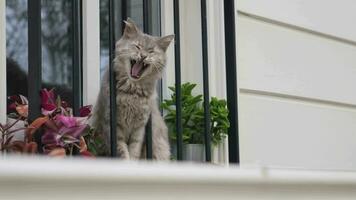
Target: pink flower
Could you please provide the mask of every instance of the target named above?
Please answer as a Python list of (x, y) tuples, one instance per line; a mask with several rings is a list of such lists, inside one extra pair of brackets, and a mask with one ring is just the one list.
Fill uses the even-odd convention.
[(69, 128), (73, 127), (77, 125), (77, 119), (74, 117), (70, 117), (62, 115), (57, 115), (56, 118), (56, 120), (62, 124), (66, 127)]
[(67, 116), (60, 114), (54, 118), (46, 124), (46, 130), (43, 136), (42, 137), (42, 142), (45, 146), (45, 148), (54, 147), (64, 147), (68, 144), (70, 144), (80, 142), (80, 137), (87, 127), (87, 124), (83, 123), (82, 120), (83, 118), (79, 117), (75, 117)]
[(41, 93), (41, 100), (42, 114), (44, 115), (48, 115), (53, 113), (57, 108), (57, 106), (55, 100), (55, 95), (53, 89), (48, 91), (47, 89), (42, 89), (40, 95)]
[(79, 111), (80, 112), (79, 116), (80, 114), (80, 117), (86, 117), (90, 115), (92, 110), (92, 106), (90, 105), (85, 106), (81, 107)]

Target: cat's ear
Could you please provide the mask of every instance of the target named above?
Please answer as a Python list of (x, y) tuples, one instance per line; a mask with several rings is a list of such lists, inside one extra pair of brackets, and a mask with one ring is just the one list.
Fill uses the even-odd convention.
[(124, 36), (128, 38), (132, 38), (137, 36), (141, 31), (139, 29), (136, 25), (134, 21), (130, 18), (127, 18), (127, 20), (124, 20), (125, 26), (124, 32), (123, 35)]
[(166, 51), (169, 45), (174, 38), (174, 35), (170, 35), (162, 37), (157, 40), (157, 44), (162, 50)]

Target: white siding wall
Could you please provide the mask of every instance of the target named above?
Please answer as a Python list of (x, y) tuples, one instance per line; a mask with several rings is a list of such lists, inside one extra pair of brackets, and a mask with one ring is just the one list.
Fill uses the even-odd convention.
[(356, 169), (356, 108), (356, 28), (352, 25), (356, 17), (356, 2), (351, 0), (332, 1), (312, 0), (293, 0), (286, 2), (282, 0), (261, 1), (255, 0), (238, 0), (238, 54), (240, 101), (240, 122), (241, 160), (242, 164), (257, 164), (290, 167), (329, 169)]

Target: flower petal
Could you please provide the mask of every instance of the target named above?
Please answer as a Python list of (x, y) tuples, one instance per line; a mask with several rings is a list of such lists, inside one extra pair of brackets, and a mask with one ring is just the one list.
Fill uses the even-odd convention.
[(28, 105), (18, 105), (17, 107), (16, 105), (16, 110), (19, 115), (26, 118), (28, 117)]
[(66, 156), (66, 152), (64, 148), (56, 148), (52, 150), (48, 153), (49, 156), (58, 157), (64, 157)]
[(49, 90), (49, 91), (45, 88), (43, 89), (42, 89), (40, 93), (41, 97), (41, 103), (44, 104), (50, 103), (54, 104), (55, 102), (55, 95), (53, 89)]
[(29, 125), (29, 132), (27, 132), (31, 135), (30, 136), (39, 128), (45, 123), (49, 120), (48, 116), (44, 116), (46, 117), (42, 117), (38, 118)]
[(71, 127), (69, 128), (64, 126), (60, 128), (58, 132), (60, 133), (58, 134), (64, 135), (66, 134), (78, 139), (79, 139), (79, 137), (87, 127), (87, 125), (79, 125), (81, 126)]
[(9, 104), (8, 108), (9, 112), (16, 110), (16, 103), (13, 103)]
[(69, 128), (73, 127), (77, 125), (77, 121), (75, 117), (69, 117), (62, 115), (58, 115), (56, 116), (56, 120), (57, 120), (62, 123), (65, 127)]
[(20, 153), (24, 151), (24, 149), (25, 143), (22, 141), (14, 141), (13, 143), (12, 141), (10, 148), (12, 152), (20, 152)]
[(19, 95), (19, 97), (21, 101), (22, 102), (17, 102), (23, 105), (28, 105), (28, 100), (25, 96), (21, 95)]
[(80, 155), (84, 157), (91, 158), (95, 158), (95, 156), (88, 151), (82, 151), (84, 152), (80, 152)]
[(31, 143), (26, 143), (24, 147), (24, 152), (32, 154), (35, 154), (37, 151), (37, 143), (33, 142), (29, 142)]
[(81, 136), (80, 139), (80, 143), (79, 144), (80, 148), (80, 152), (87, 151), (87, 147), (84, 137)]
[(79, 109), (80, 117), (86, 117), (90, 115), (88, 114), (90, 114), (92, 110), (92, 106), (90, 105), (86, 105), (88, 106), (84, 106)]
[(46, 145), (60, 145), (60, 143), (61, 135), (60, 135), (53, 131), (49, 130), (47, 130), (43, 135), (41, 138), (42, 143)]

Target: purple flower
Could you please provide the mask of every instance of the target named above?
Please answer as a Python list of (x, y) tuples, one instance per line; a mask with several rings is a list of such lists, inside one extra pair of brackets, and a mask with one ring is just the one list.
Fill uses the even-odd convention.
[(40, 95), (41, 93), (41, 100), (42, 114), (44, 115), (48, 115), (53, 113), (57, 108), (57, 106), (55, 100), (55, 95), (53, 89), (48, 91), (47, 89), (42, 89)]
[(80, 112), (79, 116), (80, 114), (80, 117), (86, 117), (90, 115), (92, 110), (92, 106), (90, 105), (85, 106), (81, 107), (79, 111)]
[(65, 147), (67, 144), (76, 143), (80, 141), (80, 137), (83, 132), (87, 127), (87, 124), (83, 123), (83, 118), (78, 117), (74, 117), (62, 115), (58, 115), (46, 124), (46, 130), (43, 136), (42, 137), (42, 143), (46, 145), (48, 147)]

